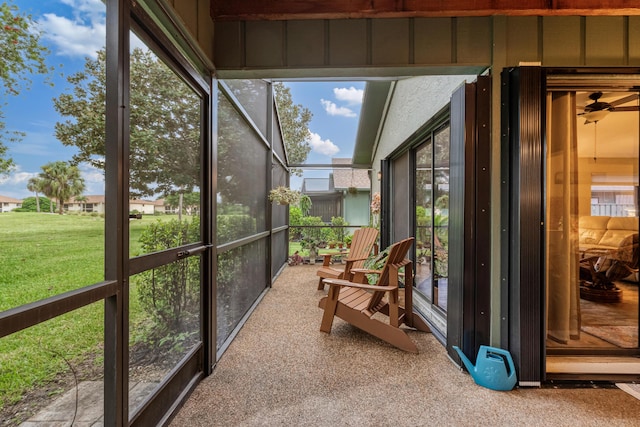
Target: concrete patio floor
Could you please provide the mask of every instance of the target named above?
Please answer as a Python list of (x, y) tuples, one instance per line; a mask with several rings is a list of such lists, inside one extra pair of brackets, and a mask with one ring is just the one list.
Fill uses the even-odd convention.
[(316, 305), (325, 292), (317, 290), (316, 266), (305, 265), (286, 268), (219, 361), (212, 375), (202, 381), (172, 421), (171, 426), (272, 426), (277, 425), (330, 426), (512, 426), (640, 426), (640, 400), (616, 388), (525, 388), (503, 393), (477, 386), (469, 375), (460, 369), (449, 359), (443, 346), (429, 333), (409, 331), (411, 338), (417, 343), (420, 354), (408, 354), (364, 333), (336, 318), (331, 335), (319, 331), (322, 312)]

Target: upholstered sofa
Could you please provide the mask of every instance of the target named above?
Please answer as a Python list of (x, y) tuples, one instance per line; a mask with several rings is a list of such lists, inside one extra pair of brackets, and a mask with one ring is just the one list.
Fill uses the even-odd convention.
[[(579, 247), (581, 259), (593, 259), (593, 265), (596, 271), (604, 273), (615, 265), (617, 271), (615, 276), (625, 275), (615, 278), (611, 277), (612, 280), (618, 280), (625, 277), (638, 279), (633, 273), (638, 267), (638, 241), (638, 218), (632, 217), (588, 216), (579, 217)], [(613, 272), (609, 272), (606, 276), (612, 276)]]

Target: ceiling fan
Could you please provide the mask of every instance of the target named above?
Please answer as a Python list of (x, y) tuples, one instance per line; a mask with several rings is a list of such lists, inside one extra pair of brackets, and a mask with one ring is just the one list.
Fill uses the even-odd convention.
[(589, 95), (589, 97), (593, 102), (584, 106), (582, 113), (578, 113), (578, 116), (585, 119), (585, 124), (598, 121), (602, 119), (610, 112), (640, 111), (640, 106), (636, 105), (630, 106), (623, 106), (623, 104), (638, 100), (639, 95), (636, 93), (620, 98), (611, 102), (599, 101), (603, 94), (602, 92), (594, 92)]

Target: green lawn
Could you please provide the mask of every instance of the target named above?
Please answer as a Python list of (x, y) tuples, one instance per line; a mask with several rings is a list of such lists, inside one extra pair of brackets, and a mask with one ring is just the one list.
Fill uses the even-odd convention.
[[(104, 219), (99, 216), (81, 215), (61, 215), (44, 213), (12, 213), (0, 213), (0, 312), (99, 282), (104, 279)], [(25, 392), (33, 388), (37, 389), (63, 371), (68, 371), (67, 360), (74, 366), (87, 362), (102, 364), (103, 327), (103, 315), (104, 305), (101, 301), (94, 304), (0, 339), (0, 410), (9, 403), (19, 401)], [(135, 256), (140, 254), (139, 236), (143, 229), (152, 222), (159, 220), (170, 220), (176, 216), (148, 216), (130, 222), (130, 255)], [(130, 315), (133, 326), (147, 316), (140, 306), (133, 286), (130, 297)], [(299, 243), (291, 243), (289, 250), (290, 255), (301, 248)], [(308, 256), (307, 251), (300, 250), (301, 256)], [(138, 336), (132, 331), (132, 339)], [(324, 249), (319, 252), (324, 253), (330, 249)]]
[[(5, 310), (99, 282), (104, 279), (104, 219), (98, 216), (25, 213), (1, 213), (0, 218), (0, 240), (2, 247), (0, 254), (0, 312)], [(54, 378), (59, 372), (68, 370), (65, 359), (74, 365), (98, 354), (98, 363), (102, 362), (101, 351), (103, 340), (103, 302), (98, 302), (28, 329), (0, 339), (0, 410), (6, 404), (20, 400), (24, 392)], [(138, 237), (145, 226), (158, 219), (171, 219), (171, 216), (148, 217), (130, 222), (130, 251), (133, 257), (139, 252)], [(143, 315), (137, 307), (137, 298), (134, 294), (130, 298), (132, 321), (136, 315)]]

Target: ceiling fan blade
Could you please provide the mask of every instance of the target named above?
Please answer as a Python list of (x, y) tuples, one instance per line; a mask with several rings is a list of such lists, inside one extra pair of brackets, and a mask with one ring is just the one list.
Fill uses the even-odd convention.
[(640, 106), (622, 106), (620, 107), (616, 107), (611, 111), (616, 112), (631, 112), (640, 111)]
[(610, 105), (614, 107), (618, 105), (621, 105), (630, 102), (639, 100), (638, 99), (639, 95), (637, 94), (631, 94), (631, 95), (624, 97), (614, 101), (609, 102)]

